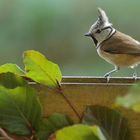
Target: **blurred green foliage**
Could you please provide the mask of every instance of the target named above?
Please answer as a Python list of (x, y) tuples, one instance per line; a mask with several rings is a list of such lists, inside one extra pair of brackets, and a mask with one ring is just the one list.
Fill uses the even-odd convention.
[[(50, 59), (60, 65), (63, 75), (96, 75), (101, 76), (105, 73), (113, 68), (112, 66), (103, 60), (97, 55), (93, 42), (89, 38), (84, 37), (84, 33), (87, 32), (92, 23), (96, 20), (98, 15), (97, 8), (100, 7), (104, 9), (107, 13), (109, 17), (115, 28), (134, 37), (135, 39), (140, 40), (140, 21), (139, 10), (140, 0), (119, 0), (115, 1), (111, 0), (70, 0), (8, 0), (1, 0), (0, 3), (0, 64), (9, 63), (7, 62), (16, 63), (22, 67), (22, 61), (21, 56), (24, 50), (34, 49), (40, 51), (46, 55)], [(125, 69), (114, 75), (121, 76), (132, 76), (132, 70), (127, 70)]]
[(125, 107), (125, 108), (134, 110), (135, 112), (139, 112), (140, 114), (140, 93), (139, 95), (140, 91), (140, 84), (135, 84), (137, 85), (134, 85), (131, 89), (128, 94), (122, 97), (122, 96), (117, 97), (116, 103), (117, 105)]

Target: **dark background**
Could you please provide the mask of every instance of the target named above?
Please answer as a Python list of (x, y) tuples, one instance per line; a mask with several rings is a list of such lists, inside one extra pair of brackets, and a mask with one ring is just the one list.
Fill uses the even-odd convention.
[[(60, 65), (63, 75), (101, 76), (105, 73), (114, 67), (103, 60), (98, 56), (96, 52), (95, 47), (91, 39), (84, 37), (84, 33), (88, 31), (92, 23), (96, 21), (98, 15), (97, 8), (100, 7), (105, 10), (110, 20), (114, 25), (115, 28), (121, 31), (134, 37), (135, 39), (140, 40), (140, 0), (77, 0), (0, 0), (0, 64), (9, 63), (15, 63), (22, 67), (23, 67), (22, 58), (22, 53), (26, 50), (34, 49), (39, 51), (46, 55), (48, 59), (49, 59)], [(118, 73), (113, 76), (132, 76), (132, 70), (124, 69)]]

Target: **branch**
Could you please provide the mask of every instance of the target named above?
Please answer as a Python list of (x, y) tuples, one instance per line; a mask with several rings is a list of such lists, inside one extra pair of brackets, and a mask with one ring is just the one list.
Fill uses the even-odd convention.
[(79, 119), (80, 120), (81, 120), (81, 116), (80, 115), (71, 102), (66, 96), (63, 92), (61, 86), (58, 81), (57, 81), (59, 93), (60, 93), (68, 104), (74, 112)]

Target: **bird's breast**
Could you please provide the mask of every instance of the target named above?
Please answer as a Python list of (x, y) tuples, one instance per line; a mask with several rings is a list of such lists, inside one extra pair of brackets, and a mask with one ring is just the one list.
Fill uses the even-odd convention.
[(108, 62), (114, 65), (114, 60), (113, 62), (114, 56), (111, 56), (110, 54), (103, 51), (100, 46), (97, 48), (97, 52), (100, 57), (104, 59)]

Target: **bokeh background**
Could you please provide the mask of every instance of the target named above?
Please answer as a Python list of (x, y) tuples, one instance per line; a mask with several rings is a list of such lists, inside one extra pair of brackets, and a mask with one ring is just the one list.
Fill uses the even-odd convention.
[[(0, 64), (9, 63), (15, 63), (23, 68), (22, 57), (22, 53), (26, 50), (33, 49), (39, 51), (47, 56), (47, 58), (53, 61), (59, 65), (64, 76), (65, 75), (72, 75), (95, 76), (101, 76), (105, 73), (114, 67), (103, 60), (97, 55), (95, 47), (91, 39), (85, 37), (84, 34), (87, 31), (94, 21), (96, 21), (98, 15), (97, 8), (100, 7), (106, 11), (109, 17), (115, 28), (134, 37), (135, 39), (140, 40), (140, 0), (0, 0)], [(116, 76), (132, 76), (132, 70), (124, 69), (119, 72), (113, 75)], [(138, 72), (140, 69), (138, 67)]]

